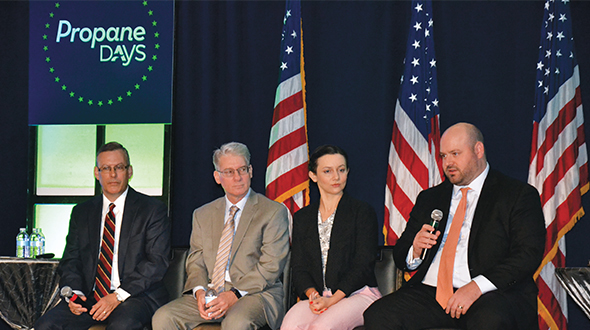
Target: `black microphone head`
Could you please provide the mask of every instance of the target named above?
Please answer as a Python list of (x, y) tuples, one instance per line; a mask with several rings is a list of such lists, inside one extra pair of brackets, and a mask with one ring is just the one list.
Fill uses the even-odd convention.
[(68, 286), (64, 286), (61, 290), (60, 292), (62, 296), (69, 298), (72, 297), (73, 293), (73, 290)]

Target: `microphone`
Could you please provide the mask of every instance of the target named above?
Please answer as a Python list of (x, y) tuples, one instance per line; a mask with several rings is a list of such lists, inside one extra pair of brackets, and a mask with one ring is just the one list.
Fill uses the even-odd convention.
[(76, 294), (73, 291), (70, 286), (64, 286), (61, 290), (60, 292), (63, 297), (66, 297), (71, 301), (77, 304), (79, 304), (86, 308), (89, 312), (91, 310), (92, 306), (88, 300), (84, 301)]
[[(443, 213), (440, 209), (436, 209), (432, 211), (431, 215), (432, 221), (430, 225), (435, 228), (434, 229), (434, 230), (430, 232), (431, 234), (435, 232), (439, 224), (439, 223), (443, 216)], [(422, 256), (422, 260), (424, 260), (429, 249), (424, 249), (423, 252)]]

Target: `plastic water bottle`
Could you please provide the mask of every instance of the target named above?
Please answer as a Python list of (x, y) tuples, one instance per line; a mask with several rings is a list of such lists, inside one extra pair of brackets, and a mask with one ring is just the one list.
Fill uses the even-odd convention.
[(39, 228), (34, 228), (32, 234), (31, 234), (29, 239), (30, 243), (30, 258), (34, 258), (38, 255), (43, 254), (42, 249), (43, 251), (43, 243), (41, 239), (41, 235), (39, 233)]
[(206, 304), (217, 298), (217, 291), (213, 288), (213, 284), (209, 284), (208, 287), (208, 288), (205, 294), (205, 298)]
[(16, 238), (16, 256), (20, 258), (28, 258), (30, 254), (29, 253), (29, 237), (27, 233), (25, 228), (20, 228), (20, 232), (18, 234)]
[[(208, 284), (208, 288), (206, 292), (205, 293), (205, 300), (206, 304), (207, 304), (217, 298), (217, 292), (214, 288), (212, 283)], [(213, 313), (209, 312), (208, 315), (211, 316), (211, 314)]]
[(46, 249), (45, 244), (45, 237), (43, 233), (42, 232), (41, 228), (37, 228), (37, 233), (39, 236), (39, 240), (41, 244), (40, 245), (40, 250), (39, 254), (44, 254)]

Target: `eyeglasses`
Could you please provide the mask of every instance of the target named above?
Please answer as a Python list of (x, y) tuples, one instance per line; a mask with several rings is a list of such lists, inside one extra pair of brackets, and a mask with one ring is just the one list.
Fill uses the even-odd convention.
[(113, 166), (115, 167), (108, 166), (106, 165), (99, 168), (99, 172), (111, 173), (114, 168), (115, 173), (120, 173), (128, 169), (129, 165), (117, 164), (119, 165)]
[(249, 171), (249, 166), (244, 166), (237, 169), (228, 168), (223, 170), (224, 171), (216, 171), (218, 172), (223, 176), (227, 178), (235, 177), (234, 176), (236, 172), (237, 172), (239, 176), (241, 176), (246, 175)]

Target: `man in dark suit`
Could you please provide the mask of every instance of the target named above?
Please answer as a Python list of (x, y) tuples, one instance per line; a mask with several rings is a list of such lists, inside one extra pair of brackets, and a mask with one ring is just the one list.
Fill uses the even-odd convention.
[(167, 292), (161, 281), (168, 267), (170, 247), (170, 226), (166, 206), (158, 200), (137, 192), (127, 185), (133, 174), (127, 150), (120, 143), (112, 142), (102, 146), (98, 151), (94, 173), (102, 188), (102, 194), (73, 208), (65, 250), (58, 269), (60, 276), (60, 287), (69, 286), (90, 308), (85, 307), (66, 298), (37, 321), (34, 329), (86, 329), (95, 324), (107, 324), (109, 329), (142, 329), (150, 320), (156, 309), (168, 300)]
[[(377, 301), (364, 314), (366, 329), (421, 329), (439, 327), (449, 327), (467, 329), (537, 329), (537, 288), (532, 277), (540, 264), (544, 251), (545, 229), (543, 215), (538, 192), (532, 186), (510, 178), (490, 169), (486, 159), (482, 134), (474, 125), (459, 123), (449, 128), (441, 137), (441, 153), (446, 180), (442, 183), (419, 194), (405, 230), (394, 248), (395, 264), (405, 271), (416, 271), (408, 283), (399, 290)], [(438, 232), (431, 225), (431, 212), (436, 209), (441, 210), (443, 215)], [(443, 294), (445, 273), (442, 264), (449, 265), (448, 294)], [(454, 222), (458, 222), (456, 247), (449, 238)], [(448, 264), (444, 251), (446, 245), (452, 246), (446, 254), (454, 258)], [(466, 199), (466, 207), (461, 207), (464, 194)], [(424, 249), (428, 249), (426, 257), (422, 259)]]

